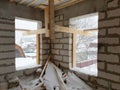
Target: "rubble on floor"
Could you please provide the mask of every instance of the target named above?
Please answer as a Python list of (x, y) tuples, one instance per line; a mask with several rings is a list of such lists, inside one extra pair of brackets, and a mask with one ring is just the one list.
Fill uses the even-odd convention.
[(92, 88), (91, 88), (87, 85), (73, 73), (72, 72), (68, 72), (68, 74), (67, 74), (63, 72), (56, 66), (51, 62), (48, 62), (48, 64), (46, 64), (46, 67), (44, 71), (45, 74), (41, 77), (37, 78), (36, 79), (32, 77), (28, 78), (27, 77), (21, 78), (19, 78), (19, 86), (15, 88), (9, 89), (10, 90), (92, 90)]

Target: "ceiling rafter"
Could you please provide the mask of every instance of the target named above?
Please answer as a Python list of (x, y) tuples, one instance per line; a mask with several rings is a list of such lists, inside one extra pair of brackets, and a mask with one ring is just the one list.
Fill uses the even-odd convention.
[[(62, 1), (60, 0), (54, 0), (55, 3)], [(49, 0), (46, 0), (47, 3)]]
[(15, 0), (8, 0), (11, 2), (15, 2)]
[(42, 3), (38, 5), (33, 8), (37, 8), (44, 9), (48, 7), (48, 5), (46, 5), (43, 3)]
[(68, 1), (64, 3), (57, 6), (55, 6), (55, 10), (57, 10), (70, 6), (80, 2), (84, 0), (71, 0), (69, 1)]
[(31, 6), (32, 5), (37, 1), (39, 0), (33, 0), (26, 6)]
[[(59, 5), (57, 5), (55, 6), (55, 10), (58, 10), (69, 6), (73, 5), (82, 1), (85, 1), (83, 0), (72, 0), (65, 2)], [(44, 9), (48, 7), (49, 6), (44, 3), (42, 3), (38, 5), (33, 8), (39, 8)], [(31, 6), (38, 0), (34, 0), (27, 5), (27, 6)], [(20, 4), (24, 3), (26, 0), (20, 0), (19, 3)], [(54, 2), (60, 2), (62, 0), (54, 0)], [(15, 0), (8, 0), (11, 2), (15, 2)], [(45, 2), (48, 2), (48, 0), (45, 0)]]
[(19, 3), (20, 4), (24, 3), (26, 0), (20, 0)]

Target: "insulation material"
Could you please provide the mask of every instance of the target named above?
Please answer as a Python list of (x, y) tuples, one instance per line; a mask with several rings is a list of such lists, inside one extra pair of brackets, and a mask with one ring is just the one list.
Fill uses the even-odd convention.
[[(80, 79), (73, 73), (68, 72), (68, 74), (64, 73), (57, 67), (51, 62), (49, 62), (45, 71), (45, 73), (43, 77), (35, 79), (36, 78), (31, 77), (29, 78), (25, 77), (19, 80), (20, 86), (21, 87), (16, 87), (19, 89), (11, 89), (14, 90), (92, 90), (87, 84)], [(66, 84), (65, 82), (66, 80)]]
[(80, 79), (73, 73), (70, 73), (69, 71), (68, 76), (66, 79), (66, 83), (67, 81), (66, 85), (63, 81), (62, 75), (62, 71), (53, 64), (51, 63), (49, 63), (47, 69), (46, 68), (45, 78), (44, 76), (45, 80), (44, 83), (47, 90), (92, 90), (89, 86), (84, 83), (86, 82), (84, 82)]
[[(44, 77), (44, 84), (47, 90), (53, 90), (58, 87), (60, 87), (58, 79), (55, 71), (54, 67), (57, 67), (55, 65), (50, 62), (47, 67), (46, 70)], [(57, 70), (60, 72), (61, 72), (58, 68)], [(62, 73), (61, 74), (62, 76)]]
[(67, 84), (68, 90), (92, 90), (92, 87), (91, 89), (88, 85), (84, 84), (86, 83), (84, 82), (80, 79), (73, 73), (68, 72), (70, 73), (68, 73)]
[[(32, 77), (28, 78), (26, 77), (24, 78), (23, 78), (19, 80), (20, 84), (21, 90), (44, 90), (44, 86), (43, 88), (42, 85), (44, 83), (40, 83), (38, 78), (36, 79)], [(36, 85), (37, 83), (38, 85)], [(27, 79), (26, 80), (26, 78), (27, 78)], [(39, 84), (38, 83), (39, 81)]]

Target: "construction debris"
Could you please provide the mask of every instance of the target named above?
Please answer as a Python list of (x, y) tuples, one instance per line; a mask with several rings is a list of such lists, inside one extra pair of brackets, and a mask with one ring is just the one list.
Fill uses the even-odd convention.
[(8, 90), (92, 90), (92, 88), (91, 88), (87, 85), (74, 74), (75, 73), (68, 72), (68, 74), (63, 72), (56, 66), (51, 62), (50, 61), (50, 57), (48, 57), (48, 59), (41, 73), (40, 77), (35, 79), (36, 78), (30, 77), (29, 78), (25, 77), (23, 78), (18, 80), (20, 85), (18, 87), (11, 89)]

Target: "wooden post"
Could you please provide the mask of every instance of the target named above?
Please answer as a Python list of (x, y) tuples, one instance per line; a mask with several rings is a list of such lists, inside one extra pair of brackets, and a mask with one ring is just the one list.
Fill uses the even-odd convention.
[(40, 64), (40, 34), (37, 34), (36, 37), (36, 63), (39, 64)]
[[(48, 7), (44, 9), (45, 15), (45, 29), (48, 30), (49, 28), (49, 11)], [(44, 35), (47, 37), (49, 37), (49, 32), (51, 31), (49, 31)]]
[(55, 38), (55, 28), (54, 15), (54, 0), (49, 0), (49, 16), (50, 26), (49, 24), (50, 28), (49, 27), (50, 30), (50, 38), (51, 40)]

